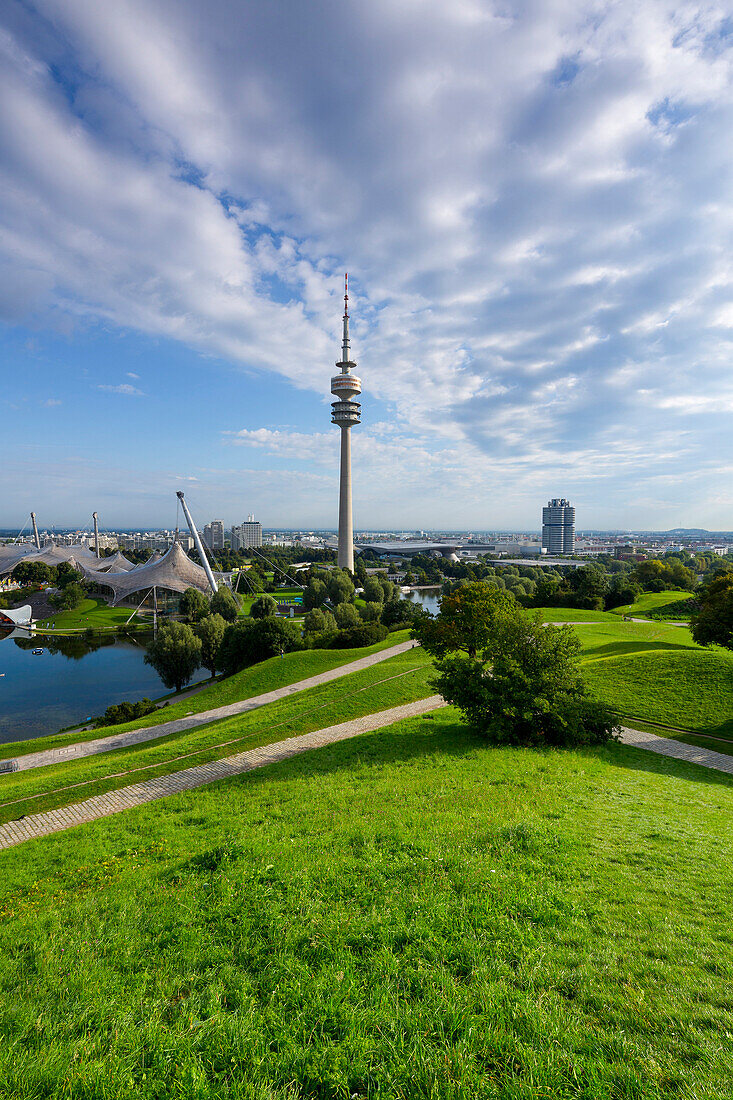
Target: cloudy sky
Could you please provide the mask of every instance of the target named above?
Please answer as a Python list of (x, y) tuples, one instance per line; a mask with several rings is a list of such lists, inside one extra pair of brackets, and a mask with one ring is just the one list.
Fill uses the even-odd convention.
[(537, 528), (542, 501), (563, 494), (577, 504), (579, 528), (700, 526), (733, 529), (733, 301), (731, 297), (731, 170), (733, 21), (730, 4), (568, 0), (315, 0), (33, 0), (4, 0), (0, 7), (0, 526), (18, 524), (34, 506), (43, 524), (84, 525), (95, 507), (104, 525), (173, 525), (176, 489), (183, 487), (198, 518), (237, 521), (253, 510), (266, 526), (336, 525), (338, 430), (329, 423), (329, 379), (338, 356), (343, 271), (351, 274), (352, 349), (364, 384), (363, 425), (354, 431), (354, 521), (359, 528)]

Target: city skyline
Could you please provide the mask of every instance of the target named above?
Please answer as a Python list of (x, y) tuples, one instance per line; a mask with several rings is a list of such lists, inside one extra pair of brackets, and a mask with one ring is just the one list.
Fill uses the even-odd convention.
[[(343, 269), (350, 270), (360, 364), (369, 380), (366, 423), (353, 439), (354, 511), (359, 528), (536, 530), (538, 504), (560, 495), (572, 500), (587, 529), (667, 530), (685, 526), (727, 531), (733, 523), (730, 238), (727, 210), (731, 108), (731, 34), (723, 6), (511, 5), (500, 13), (480, 0), (416, 9), (344, 4), (288, 12), (212, 0), (203, 19), (196, 5), (124, 0), (113, 6), (43, 0), (32, 7), (10, 0), (0, 18), (0, 88), (6, 108), (0, 124), (0, 358), (3, 364), (0, 527), (21, 525), (32, 508), (46, 525), (84, 523), (96, 508), (102, 527), (175, 522), (174, 491), (184, 489), (196, 517), (257, 513), (266, 527), (336, 527), (339, 471), (333, 431), (324, 425)], [(331, 61), (345, 54), (352, 60), (348, 78)]]

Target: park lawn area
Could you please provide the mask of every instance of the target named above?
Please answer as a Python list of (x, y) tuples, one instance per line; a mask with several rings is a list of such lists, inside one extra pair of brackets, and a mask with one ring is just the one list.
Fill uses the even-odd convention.
[(233, 675), (213, 682), (193, 695), (175, 702), (175, 696), (170, 697), (172, 701), (149, 715), (131, 722), (77, 733), (63, 733), (0, 746), (0, 759), (13, 757), (140, 728), (145, 728), (254, 697), (330, 670), (399, 644), (409, 639), (409, 630), (392, 632), (385, 640), (370, 647), (344, 650), (304, 650), (269, 659)]
[(693, 650), (699, 652), (700, 648), (693, 641), (688, 627), (655, 622), (642, 623), (624, 622), (617, 617), (609, 616), (609, 620), (596, 624), (574, 624), (586, 658), (598, 659), (653, 650)]
[(76, 760), (60, 761), (42, 768), (0, 775), (0, 821), (14, 820), (26, 813), (36, 813), (72, 803), (106, 791), (251, 749), (430, 696), (433, 671), (428, 656), (419, 649), (404, 652), (382, 663), (269, 704), (252, 712), (214, 721), (194, 729), (167, 735), (153, 741)]
[(733, 863), (719, 857), (733, 842), (732, 777), (618, 745), (582, 753), (486, 748), (447, 710), (33, 842), (0, 853), (0, 1098), (18, 1100), (65, 1095), (83, 1100), (152, 1100), (167, 1096), (264, 1100), (386, 1097), (407, 1100), (729, 1100), (733, 1073), (732, 934), (730, 920)]
[(554, 607), (548, 608), (529, 609), (531, 614), (538, 612), (543, 622), (581, 622), (579, 623), (614, 621), (611, 613), (603, 611), (594, 611), (571, 608)]
[[(692, 598), (693, 593), (684, 591), (667, 590), (659, 593), (642, 593), (634, 603), (615, 608), (609, 613), (618, 616), (628, 615), (643, 617), (653, 611), (658, 615), (663, 614), (663, 608)], [(686, 618), (685, 614), (676, 610), (670, 613), (671, 618)]]
[(733, 738), (733, 655), (718, 647), (712, 647), (708, 650), (661, 650), (586, 662), (583, 669), (586, 682), (594, 695), (615, 707), (626, 720), (640, 719), (694, 732)]
[(50, 628), (63, 631), (91, 629), (95, 630), (114, 629), (125, 624), (132, 617), (135, 622), (134, 609), (127, 607), (111, 607), (102, 599), (98, 597), (88, 597), (74, 610), (58, 611), (51, 618), (41, 620), (49, 624)]

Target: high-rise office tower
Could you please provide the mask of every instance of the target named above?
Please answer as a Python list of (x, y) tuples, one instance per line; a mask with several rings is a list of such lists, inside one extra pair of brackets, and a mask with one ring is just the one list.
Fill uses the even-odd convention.
[(332, 423), (337, 424), (341, 429), (338, 550), (338, 566), (353, 571), (354, 567), (351, 470), (351, 426), (360, 424), (360, 403), (353, 399), (361, 394), (361, 380), (350, 372), (357, 367), (350, 358), (348, 299), (348, 274), (345, 278), (342, 353), (342, 359), (335, 365), (340, 368), (340, 373), (331, 379), (331, 392), (337, 399), (332, 405)]
[(549, 501), (547, 506), (543, 508), (542, 547), (547, 549), (548, 553), (553, 554), (573, 553), (575, 537), (575, 510), (565, 498), (556, 498)]
[(208, 524), (204, 526), (203, 533), (203, 541), (206, 546), (213, 551), (223, 549), (224, 545), (224, 526), (222, 520), (213, 520)]
[(240, 525), (232, 527), (231, 548), (235, 551), (243, 549), (262, 546), (262, 525), (260, 521), (256, 521), (254, 515), (252, 514), (248, 516), (247, 520)]

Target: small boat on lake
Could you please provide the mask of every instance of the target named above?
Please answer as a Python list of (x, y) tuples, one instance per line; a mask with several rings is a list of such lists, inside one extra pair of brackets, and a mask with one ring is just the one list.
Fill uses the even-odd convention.
[(45, 652), (43, 648), (37, 648), (32, 650), (32, 654), (35, 655), (41, 655)]

